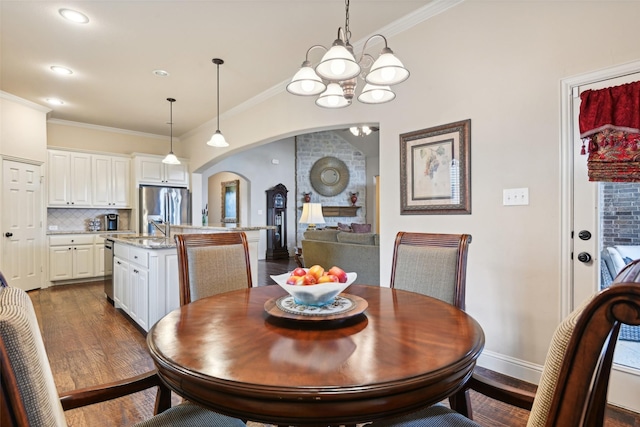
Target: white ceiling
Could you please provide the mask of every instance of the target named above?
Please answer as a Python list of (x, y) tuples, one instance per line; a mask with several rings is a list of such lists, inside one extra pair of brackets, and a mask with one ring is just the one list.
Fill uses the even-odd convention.
[[(65, 105), (52, 107), (50, 118), (92, 124), (160, 135), (169, 135), (169, 97), (177, 98), (173, 108), (174, 136), (181, 136), (216, 117), (216, 66), (211, 62), (214, 57), (222, 58), (226, 63), (220, 67), (220, 114), (278, 86), (284, 91), (284, 83), (293, 76), (304, 59), (307, 49), (314, 44), (330, 45), (345, 22), (345, 6), (343, 0), (253, 0), (69, 1), (1, 0), (0, 5), (0, 90), (41, 105), (50, 97), (64, 99)], [(425, 9), (433, 0), (352, 0), (350, 7), (351, 43), (358, 49), (358, 43), (380, 30), (400, 26), (403, 21)], [(69, 23), (57, 11), (63, 7), (75, 9), (87, 15), (91, 21), (84, 25)], [(50, 71), (52, 65), (66, 66), (75, 72), (69, 76), (60, 76)], [(164, 69), (171, 74), (161, 79), (151, 72), (156, 69)], [(315, 50), (311, 59), (317, 61), (322, 54)], [(377, 55), (381, 45), (367, 52)], [(384, 33), (389, 39), (389, 45), (393, 50), (393, 38)], [(404, 53), (395, 51), (400, 59)]]

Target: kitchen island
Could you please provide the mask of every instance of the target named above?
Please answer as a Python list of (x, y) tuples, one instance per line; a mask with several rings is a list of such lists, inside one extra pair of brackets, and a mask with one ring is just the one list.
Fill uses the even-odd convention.
[(145, 331), (167, 313), (179, 307), (179, 294), (178, 263), (174, 234), (197, 234), (242, 231), (246, 234), (250, 252), (250, 261), (253, 286), (258, 286), (258, 249), (261, 231), (274, 228), (271, 226), (261, 226), (251, 227), (199, 226), (173, 225), (170, 231), (171, 239), (163, 235), (113, 234), (102, 235), (114, 242), (113, 276), (114, 294), (114, 305), (124, 311)]

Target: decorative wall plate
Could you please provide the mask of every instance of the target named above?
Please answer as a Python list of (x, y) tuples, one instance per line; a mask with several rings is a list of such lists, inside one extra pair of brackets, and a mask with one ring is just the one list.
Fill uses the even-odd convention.
[(333, 157), (323, 157), (314, 163), (310, 172), (310, 180), (313, 188), (320, 194), (328, 197), (337, 195), (345, 190), (349, 182), (349, 171), (345, 163), (340, 159)]

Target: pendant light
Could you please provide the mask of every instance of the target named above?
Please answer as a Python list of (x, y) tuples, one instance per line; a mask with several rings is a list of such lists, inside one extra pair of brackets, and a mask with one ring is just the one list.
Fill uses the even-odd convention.
[(207, 144), (214, 147), (228, 147), (229, 145), (222, 134), (219, 129), (219, 118), (220, 114), (219, 97), (220, 90), (219, 89), (219, 69), (220, 65), (224, 64), (223, 60), (215, 57), (212, 61), (217, 67), (217, 128), (215, 132)]
[(179, 164), (181, 163), (178, 159), (174, 154), (172, 148), (172, 129), (173, 125), (172, 114), (172, 106), (176, 99), (172, 98), (166, 98), (168, 99), (166, 100), (170, 102), (170, 123), (169, 121), (170, 127), (170, 151), (167, 155), (162, 161), (162, 163), (169, 164)]

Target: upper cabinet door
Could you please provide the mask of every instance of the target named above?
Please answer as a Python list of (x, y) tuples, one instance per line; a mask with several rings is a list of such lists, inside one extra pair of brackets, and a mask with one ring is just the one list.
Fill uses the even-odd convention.
[(111, 180), (111, 200), (112, 206), (129, 208), (131, 205), (130, 201), (131, 183), (131, 163), (130, 159), (114, 157), (111, 164), (112, 177)]
[(71, 153), (70, 159), (71, 161), (71, 204), (74, 206), (81, 206), (86, 207), (91, 206), (91, 155), (82, 153)]
[(110, 207), (112, 190), (111, 186), (113, 178), (112, 177), (112, 159), (108, 156), (93, 155), (93, 175), (92, 179), (93, 193), (93, 205), (96, 207)]
[(48, 156), (48, 163), (47, 167), (48, 173), (48, 204), (51, 206), (67, 206), (71, 204), (70, 187), (70, 180), (71, 176), (70, 167), (70, 152), (49, 151)]
[(180, 185), (189, 186), (189, 181), (188, 166), (184, 163), (176, 165), (168, 164), (164, 164), (165, 168), (165, 182), (171, 184), (176, 185)]

